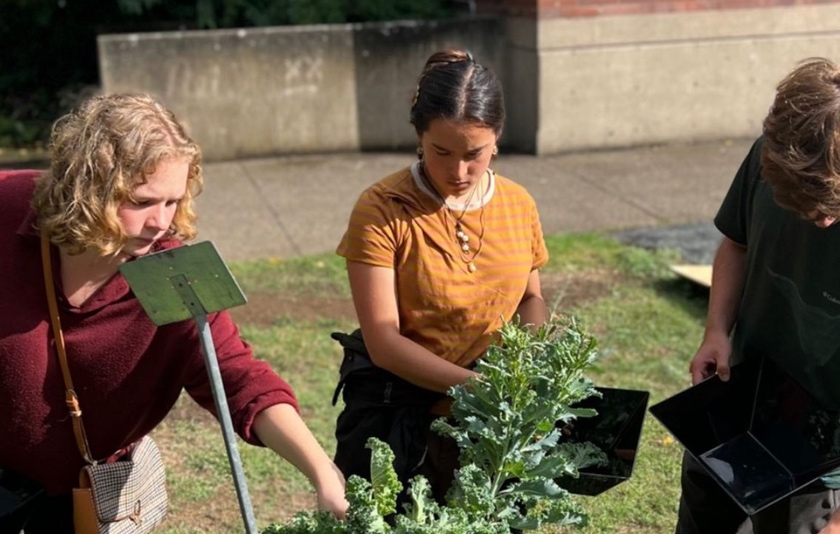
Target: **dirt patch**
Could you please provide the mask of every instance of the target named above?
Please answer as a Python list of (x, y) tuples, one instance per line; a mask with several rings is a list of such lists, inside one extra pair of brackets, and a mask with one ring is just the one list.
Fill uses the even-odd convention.
[[(253, 293), (249, 295), (247, 305), (231, 309), (230, 313), (236, 322), (261, 327), (273, 326), (281, 317), (302, 321), (333, 320), (340, 321), (356, 321), (356, 316), (352, 299), (344, 297), (305, 296), (275, 293)], [(541, 284), (545, 301), (550, 308), (562, 311), (608, 295), (621, 274), (606, 270), (589, 270), (585, 272), (565, 273), (561, 272), (541, 273)]]
[(610, 294), (614, 285), (621, 281), (621, 274), (613, 271), (605, 270), (588, 270), (584, 272), (562, 273), (564, 272), (544, 273), (539, 274), (543, 296), (546, 303), (550, 309), (561, 313), (566, 310), (571, 309), (604, 297)]
[(355, 310), (351, 298), (293, 296), (275, 293), (253, 293), (249, 295), (247, 305), (231, 309), (230, 312), (233, 319), (239, 323), (263, 327), (271, 326), (280, 318), (290, 318), (300, 321), (313, 321), (325, 319), (342, 320), (355, 320)]

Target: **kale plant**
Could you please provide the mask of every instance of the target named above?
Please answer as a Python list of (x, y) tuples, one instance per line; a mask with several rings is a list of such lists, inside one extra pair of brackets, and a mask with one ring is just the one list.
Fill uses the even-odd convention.
[(403, 489), (393, 469), (393, 454), (386, 444), (374, 439), (367, 441), (372, 450), (371, 483), (353, 475), (348, 479), (346, 493), (350, 505), (347, 521), (340, 521), (323, 511), (301, 511), (286, 525), (271, 525), (261, 534), (508, 534), (511, 528), (536, 529), (548, 524), (577, 525), (585, 523), (586, 516), (575, 500), (555, 481), (566, 476), (578, 476), (578, 469), (606, 463), (606, 456), (591, 443), (572, 443), (564, 439), (565, 433), (576, 418), (595, 416), (594, 410), (574, 407), (581, 401), (598, 393), (584, 373), (597, 357), (596, 342), (573, 322), (562, 324), (551, 322), (535, 332), (512, 323), (502, 325), (497, 341), (476, 364), (477, 377), (449, 390), (453, 400), (452, 418), (435, 420), (432, 429), (455, 440), (461, 451), (459, 469), (445, 505), (438, 504), (432, 497), (428, 481), (420, 475), (412, 479), (408, 491), (410, 501), (400, 513), (396, 511), (397, 496)]
[(584, 373), (597, 356), (595, 339), (583, 333), (573, 321), (567, 325), (549, 323), (535, 332), (508, 323), (499, 330), (499, 340), (477, 364), (478, 379), (452, 389), (454, 425), (442, 419), (433, 422), (433, 429), (454, 439), (461, 450), (460, 462), (463, 466), (449, 495), (451, 504), (460, 503), (475, 520), (503, 520), (512, 528), (535, 529), (545, 524), (582, 524), (586, 517), (566, 492), (554, 480), (565, 475), (578, 476), (578, 469), (604, 463), (607, 457), (596, 447), (588, 443), (564, 442), (564, 429), (577, 418), (595, 416), (594, 410), (573, 407), (579, 402), (598, 393)]

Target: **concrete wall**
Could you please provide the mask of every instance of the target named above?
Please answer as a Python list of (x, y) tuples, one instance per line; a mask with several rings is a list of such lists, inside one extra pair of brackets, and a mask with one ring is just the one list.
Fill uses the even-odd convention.
[[(753, 136), (760, 132), (761, 123), (773, 99), (776, 84), (805, 57), (822, 56), (840, 61), (840, 3), (769, 8), (549, 19), (538, 21), (536, 46), (532, 51), (537, 64), (538, 127), (532, 152), (541, 153), (664, 142)], [(528, 18), (511, 22), (513, 36), (535, 23)]]
[(365, 149), (391, 149), (416, 146), (416, 134), (409, 122), (410, 106), (416, 91), (417, 79), (428, 57), (437, 50), (448, 48), (467, 48), (482, 62), (503, 76), (505, 71), (503, 28), (502, 21), (497, 19), (482, 19), (457, 22), (435, 23), (405, 23), (386, 25), (367, 25), (358, 27), (354, 30), (356, 105), (359, 147)]
[(100, 72), (105, 92), (141, 90), (157, 95), (185, 119), (210, 160), (283, 154), (409, 148), (417, 141), (407, 118), (418, 75), (428, 55), (441, 48), (467, 48), (502, 76), (509, 116), (502, 142), (503, 149), (542, 154), (665, 142), (752, 136), (758, 133), (778, 81), (802, 59), (818, 55), (840, 60), (840, 0), (810, 5), (801, 0), (477, 0), (495, 16), (434, 23), (404, 23), (295, 27), (100, 36), (99, 41)]
[(314, 26), (229, 30), (176, 32), (100, 36), (98, 41), (101, 78), (104, 92), (146, 91), (161, 99), (188, 123), (191, 133), (202, 146), (207, 159), (217, 160), (282, 154), (410, 147), (416, 145), (416, 136), (407, 119), (418, 76), (429, 54), (441, 48), (468, 48), (490, 66), (503, 72), (502, 24), (496, 17), (458, 22)]
[(105, 92), (146, 91), (161, 99), (187, 123), (192, 134), (202, 146), (208, 159), (224, 159), (320, 149), (327, 151), (357, 147), (352, 32), (346, 27), (321, 27), (308, 29), (300, 28), (175, 32), (103, 36), (98, 39), (101, 81)]
[(502, 143), (506, 150), (512, 150), (536, 154), (541, 125), (546, 118), (541, 116), (541, 81), (540, 77), (541, 59), (537, 37), (540, 23), (534, 19), (515, 18), (506, 20), (505, 31), (507, 52), (505, 58), (507, 63), (503, 79), (505, 90), (507, 114), (506, 126)]

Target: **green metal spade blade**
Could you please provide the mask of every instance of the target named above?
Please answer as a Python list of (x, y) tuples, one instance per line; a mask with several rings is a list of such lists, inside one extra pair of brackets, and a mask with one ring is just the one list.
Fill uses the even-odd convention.
[(120, 269), (147, 314), (156, 325), (164, 325), (246, 304), (247, 299), (212, 242), (206, 241), (191, 245), (187, 245), (147, 255), (123, 264)]

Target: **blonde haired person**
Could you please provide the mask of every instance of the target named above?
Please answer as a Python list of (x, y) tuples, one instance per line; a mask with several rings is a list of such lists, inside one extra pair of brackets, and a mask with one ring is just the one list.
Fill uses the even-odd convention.
[[(693, 383), (716, 374), (728, 381), (732, 364), (759, 357), (774, 360), (827, 409), (840, 409), (840, 278), (840, 168), (840, 66), (826, 58), (813, 58), (803, 61), (779, 83), (771, 109), (763, 122), (763, 131), (741, 165), (714, 221), (724, 236), (714, 259), (712, 287), (704, 337), (689, 367)], [(752, 532), (756, 534), (840, 534), (840, 473), (832, 473), (753, 515), (750, 519), (687, 453), (683, 458), (682, 491), (676, 533), (685, 534)], [(837, 433), (830, 428), (823, 429), (832, 447), (837, 447)]]
[(117, 212), (123, 203), (131, 201), (136, 187), (145, 181), (159, 163), (179, 160), (187, 165), (186, 184), (183, 195), (177, 203), (166, 236), (186, 241), (197, 236), (193, 200), (203, 189), (200, 151), (174, 116), (159, 103), (144, 95), (119, 94), (89, 99), (77, 110), (58, 119), (54, 125), (50, 141), (50, 167), (37, 182), (33, 203), (38, 215), (38, 225), (50, 235), (52, 243), (65, 249), (70, 256), (90, 251), (106, 257), (115, 255), (126, 242), (127, 236)]
[[(33, 505), (25, 534), (68, 534), (73, 532), (70, 492), (83, 465), (64, 398), (64, 384), (51, 332), (40, 250), (40, 232), (49, 237), (60, 319), (73, 380), (83, 410), (85, 427), (94, 459), (119, 459), (120, 452), (153, 430), (167, 415), (183, 390), (210, 413), (216, 410), (194, 321), (186, 321), (157, 328), (148, 318), (118, 270), (121, 264), (146, 254), (175, 247), (196, 235), (193, 199), (202, 190), (201, 151), (173, 114), (147, 95), (119, 94), (93, 97), (56, 123), (50, 142), (50, 165), (48, 171), (0, 171), (0, 330), (0, 469), (13, 471), (38, 483), (46, 491)], [(235, 430), (247, 443), (269, 447), (304, 473), (316, 488), (319, 506), (343, 518), (346, 508), (343, 477), (301, 420), (292, 389), (264, 362), (257, 360), (226, 311), (208, 316)]]
[(345, 258), (360, 331), (374, 369), (348, 376), (344, 384), (345, 407), (338, 418), (336, 463), (345, 474), (369, 475), (365, 438), (373, 435), (389, 442), (396, 453), (398, 472), (403, 481), (420, 472), (429, 478), (436, 498), (442, 501), (457, 467), (458, 449), (453, 442), (428, 430), (432, 416), (449, 414), (446, 390), (474, 375), (471, 367), (485, 351), (504, 320), (539, 326), (548, 318), (540, 287), (539, 270), (549, 260), (535, 202), (523, 187), (491, 170), (504, 124), (505, 110), (501, 84), (495, 74), (463, 50), (445, 50), (431, 55), (420, 76), (409, 116), (418, 141), (418, 161), (384, 178), (364, 191), (352, 211), (347, 230), (336, 251)]

